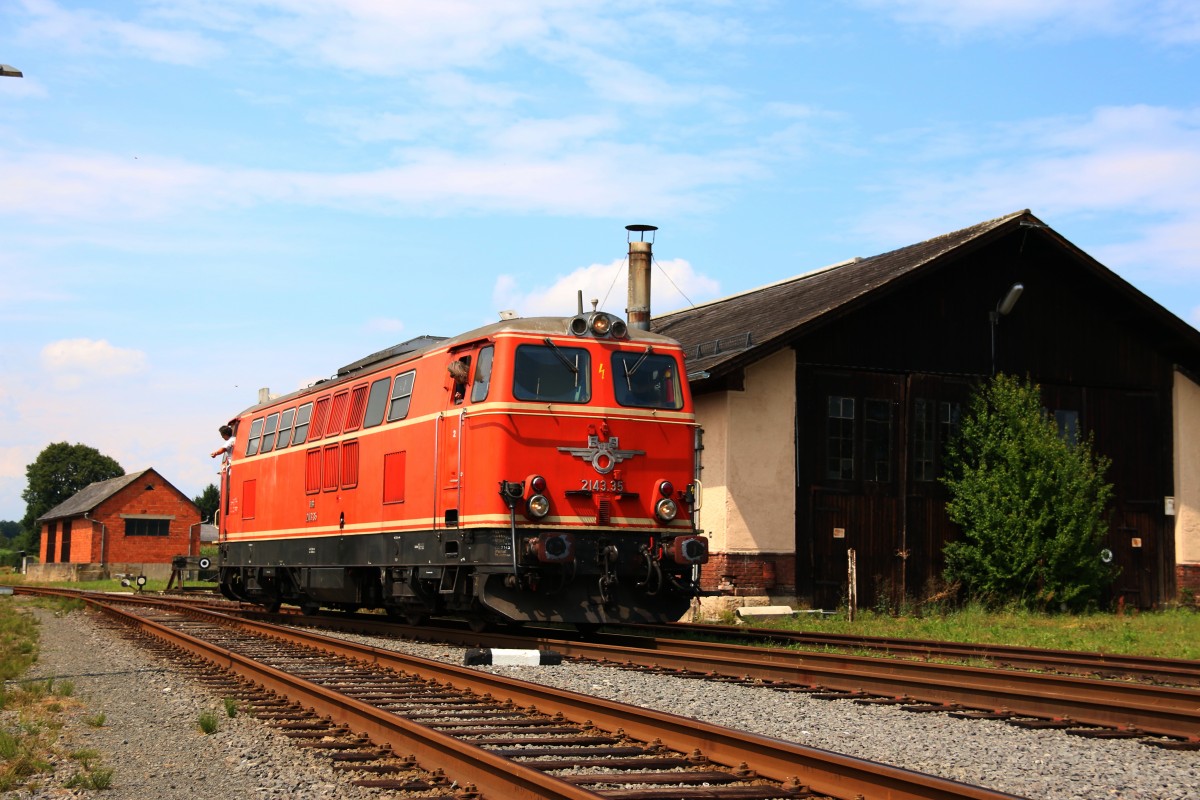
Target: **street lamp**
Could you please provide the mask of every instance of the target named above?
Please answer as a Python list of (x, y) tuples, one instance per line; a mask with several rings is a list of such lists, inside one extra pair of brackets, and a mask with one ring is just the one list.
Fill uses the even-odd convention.
[(993, 377), (996, 373), (996, 346), (997, 330), (1000, 318), (1009, 315), (1023, 291), (1023, 283), (1014, 283), (1006, 294), (997, 304), (996, 309), (988, 313), (991, 324), (991, 370)]
[(23, 73), (16, 68), (6, 64), (0, 64), (0, 77), (14, 77), (18, 78), (23, 77)]

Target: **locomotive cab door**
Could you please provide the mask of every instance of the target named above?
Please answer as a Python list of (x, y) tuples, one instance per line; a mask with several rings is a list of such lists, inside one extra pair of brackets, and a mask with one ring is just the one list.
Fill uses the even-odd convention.
[(445, 408), (438, 418), (436, 470), (439, 505), (435, 527), (439, 525), (448, 528), (458, 527), (462, 512), (463, 455), (466, 409), (470, 404), (486, 399), (490, 374), (492, 346), (482, 347), (477, 343), (469, 347), (451, 352), (446, 371)]

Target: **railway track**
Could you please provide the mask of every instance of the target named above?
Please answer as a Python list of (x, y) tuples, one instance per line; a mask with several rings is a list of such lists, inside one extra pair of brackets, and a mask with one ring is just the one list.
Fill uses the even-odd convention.
[(311, 746), (326, 748), (362, 783), (443, 798), (615, 798), (622, 800), (665, 798), (764, 800), (796, 797), (869, 798), (977, 798), (987, 800), (1013, 796), (703, 723), (696, 720), (620, 704), (290, 628), (142, 599), (121, 602), (89, 596), (87, 601), (195, 667), (219, 691), (238, 695), (259, 717)]
[[(565, 638), (564, 631), (527, 625), (518, 634), (475, 632), (452, 627), (399, 627), (365, 614), (296, 620), (296, 624), (313, 624), (371, 635), (401, 635), (469, 647), (486, 646), (502, 648), (545, 647), (572, 658), (588, 659), (617, 666), (713, 679), (736, 680), (788, 691), (800, 691), (822, 699), (848, 699), (862, 704), (893, 705), (918, 713), (944, 712), (958, 717), (1001, 720), (1026, 728), (1057, 728), (1077, 736), (1138, 739), (1151, 746), (1200, 751), (1200, 689), (1077, 677), (1073, 673), (1083, 664), (1096, 665), (1092, 654), (1070, 654), (1068, 670), (1029, 672), (914, 659), (917, 652), (951, 659), (992, 649), (951, 643), (917, 642), (906, 660), (675, 638), (678, 631), (713, 637), (712, 631), (740, 640), (796, 642), (806, 635), (707, 625), (645, 626), (634, 629), (659, 636), (601, 633), (587, 639)], [(1130, 658), (1125, 661), (1128, 670), (1144, 669), (1161, 678), (1169, 669), (1176, 675), (1197, 674), (1200, 664), (1183, 660)], [(1053, 663), (1056, 651), (1004, 647), (1011, 658), (1026, 657), (1028, 663)], [(909, 640), (879, 640), (857, 637), (827, 637), (830, 643), (873, 642), (882, 653)]]
[[(909, 659), (978, 662), (982, 665), (1105, 678), (1118, 678), (1185, 686), (1200, 686), (1200, 661), (999, 645), (864, 636), (703, 624), (680, 623), (670, 626), (621, 626), (632, 633), (633, 637), (618, 637), (624, 641), (648, 637), (683, 637), (726, 638), (747, 644), (830, 649), (861, 654), (868, 653)], [(620, 643), (616, 634), (605, 634), (605, 641)]]

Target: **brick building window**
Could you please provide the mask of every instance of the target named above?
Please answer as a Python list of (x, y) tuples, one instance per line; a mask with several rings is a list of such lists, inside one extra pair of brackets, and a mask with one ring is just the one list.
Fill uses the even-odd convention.
[(169, 536), (170, 518), (125, 518), (125, 536), (160, 536), (164, 537)]

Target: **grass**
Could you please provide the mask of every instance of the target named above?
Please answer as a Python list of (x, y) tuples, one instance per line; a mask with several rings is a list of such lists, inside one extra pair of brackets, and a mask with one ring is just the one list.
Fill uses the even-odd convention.
[(1075, 615), (1038, 613), (1022, 610), (991, 611), (973, 604), (957, 611), (928, 616), (896, 616), (860, 611), (852, 623), (842, 615), (821, 619), (802, 615), (783, 621), (762, 623), (760, 627), (774, 627), (823, 633), (1023, 646), (1039, 648), (1200, 660), (1200, 613), (1187, 609), (1178, 609), (1124, 614), (1098, 613)]
[[(50, 679), (20, 680), (37, 658), (38, 626), (35, 616), (20, 611), (18, 604), (11, 598), (0, 599), (0, 677), (4, 682), (0, 687), (0, 793), (26, 788), (37, 790), (44, 786), (45, 774), (53, 771), (53, 761), (61, 759), (60, 733), (68, 715), (84, 705), (74, 697), (75, 685), (72, 681)], [(65, 784), (64, 788), (106, 789), (111, 787), (114, 771), (99, 764), (99, 752), (85, 749), (66, 754), (81, 767)], [(57, 613), (65, 613), (82, 605), (76, 601), (39, 600), (21, 601), (49, 607)]]
[(200, 728), (207, 736), (217, 732), (219, 725), (219, 718), (214, 712), (206, 711), (200, 714), (197, 721)]

